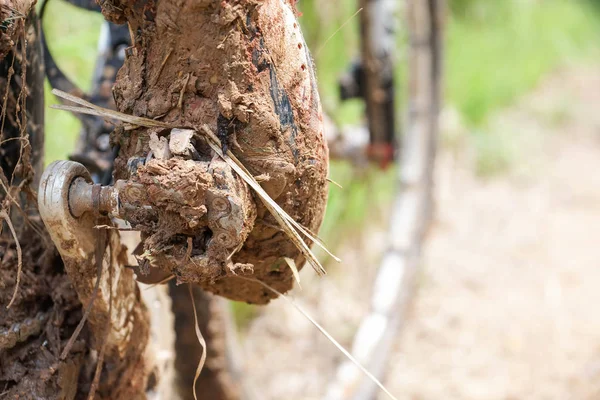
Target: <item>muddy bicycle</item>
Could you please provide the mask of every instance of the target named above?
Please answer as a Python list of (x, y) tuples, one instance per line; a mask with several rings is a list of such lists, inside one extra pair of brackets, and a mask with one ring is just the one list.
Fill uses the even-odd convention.
[[(164, 344), (155, 334), (156, 314), (168, 319), (169, 311), (148, 309), (147, 303), (133, 278), (134, 274), (152, 285), (171, 279), (192, 283), (224, 297), (261, 304), (289, 289), (294, 281), (294, 270), (302, 266), (305, 257), (318, 272), (321, 263), (312, 256), (306, 244), (319, 241), (315, 234), (323, 214), (327, 183), (327, 159), (312, 65), (295, 18), (293, 5), (271, 1), (261, 7), (249, 1), (230, 6), (201, 2), (188, 10), (198, 18), (173, 16), (173, 6), (103, 3), (104, 15), (116, 22), (127, 22), (133, 45), (116, 45), (114, 54), (126, 53), (125, 65), (116, 80), (115, 97), (120, 114), (86, 100), (78, 93), (65, 89), (72, 110), (102, 117), (85, 119), (77, 165), (65, 162), (53, 164), (42, 179), (38, 202), (44, 223), (61, 256), (44, 266), (57, 283), (34, 290), (36, 278), (29, 271), (40, 270), (36, 260), (23, 259), (24, 278), (10, 311), (19, 346), (6, 339), (5, 351), (14, 360), (27, 354), (31, 366), (39, 356), (47, 360), (19, 377), (4, 380), (11, 395), (39, 389), (41, 397), (71, 398), (94, 392), (97, 398), (141, 397), (174, 390), (169, 381), (173, 360), (156, 358)], [(40, 254), (53, 246), (38, 217), (27, 215), (17, 238), (37, 233), (43, 241), (7, 240), (5, 257), (13, 263), (23, 255)], [(142, 244), (134, 251), (136, 266), (128, 261), (109, 215), (128, 221), (127, 229), (142, 230)], [(413, 154), (424, 154), (410, 177), (420, 197), (429, 185), (420, 186), (431, 155), (432, 134), (414, 142)], [(428, 60), (417, 69), (426, 70), (425, 85), (417, 86), (434, 105), (439, 101), (438, 88), (426, 85), (440, 71)], [(19, 147), (19, 156), (5, 175), (21, 174), (25, 183), (35, 182), (34, 175), (19, 164), (30, 162)], [(39, 316), (20, 325), (17, 315), (29, 312), (31, 299), (40, 297)], [(22, 144), (29, 133), (32, 145), (43, 136), (17, 129), (14, 142)], [(431, 18), (422, 34), (436, 46), (432, 30), (440, 21)], [(189, 304), (180, 306), (190, 334), (190, 320), (197, 315)], [(7, 191), (12, 216), (25, 207), (13, 201), (18, 193)], [(207, 331), (215, 320), (212, 297), (204, 303), (211, 317), (206, 319)], [(214, 27), (187, 37), (199, 20)], [(40, 52), (23, 41), (14, 53)], [(114, 130), (103, 121), (113, 118), (123, 122)], [(211, 62), (210, 57), (198, 58), (209, 49), (218, 50)], [(422, 113), (420, 124), (430, 125), (430, 115)], [(87, 315), (88, 325), (76, 335), (81, 326), (82, 316)], [(424, 103), (419, 106), (434, 114), (436, 108)], [(286, 64), (290, 47), (298, 53)], [(28, 351), (27, 345), (44, 349), (39, 353)], [(200, 33), (211, 37), (198, 46)], [(274, 203), (260, 196), (261, 186)], [(14, 109), (32, 112), (33, 105)], [(240, 178), (248, 169), (249, 182)], [(427, 132), (435, 132), (435, 126), (427, 126)], [(415, 232), (407, 230), (411, 241)], [(51, 62), (48, 76), (53, 77)]]

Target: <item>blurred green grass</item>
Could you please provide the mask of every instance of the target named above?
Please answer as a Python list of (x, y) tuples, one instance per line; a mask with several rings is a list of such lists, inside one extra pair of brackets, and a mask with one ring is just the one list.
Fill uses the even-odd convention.
[(599, 52), (600, 20), (597, 0), (506, 0), (493, 2), (485, 0), (452, 0), (450, 4), (453, 14), (448, 24), (446, 67), (446, 103), (457, 109), (469, 133), (467, 137), (468, 143), (474, 150), (474, 167), (477, 174), (488, 177), (497, 175), (509, 170), (522, 155), (514, 141), (515, 136), (525, 133), (495, 131), (488, 126), (489, 117), (496, 111), (509, 106), (539, 83), (540, 79), (552, 71), (565, 65), (597, 60)]
[[(97, 53), (97, 44), (103, 18), (100, 14), (80, 9), (62, 0), (52, 0), (47, 5), (43, 22), (45, 35), (50, 49), (58, 65), (68, 77), (84, 90), (89, 90), (91, 86), (91, 81)], [(73, 149), (80, 129), (80, 123), (73, 115), (67, 112), (51, 109), (47, 106), (58, 103), (57, 99), (50, 92), (50, 85), (46, 82), (45, 88), (46, 114), (45, 118), (46, 138), (46, 151), (45, 160), (46, 164), (59, 159), (66, 159)]]
[(564, 63), (580, 60), (591, 55), (591, 51), (597, 47), (600, 31), (600, 18), (587, 2), (575, 0), (546, 0), (542, 1), (506, 0), (494, 2), (478, 0), (454, 0), (454, 17), (449, 20), (447, 45), (446, 72), (447, 101), (457, 107), (469, 125), (482, 125), (493, 111), (511, 104), (515, 99), (534, 86), (546, 73)]

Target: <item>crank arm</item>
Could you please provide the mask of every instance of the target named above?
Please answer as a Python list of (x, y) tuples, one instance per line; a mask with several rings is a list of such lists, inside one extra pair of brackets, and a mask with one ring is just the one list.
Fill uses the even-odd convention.
[[(114, 209), (107, 210), (105, 207), (117, 205), (112, 189), (92, 185), (89, 172), (80, 164), (68, 161), (58, 161), (51, 164), (43, 173), (38, 194), (38, 204), (41, 217), (63, 260), (65, 268), (84, 307), (92, 301), (94, 290), (99, 278), (97, 293), (89, 317), (89, 322), (93, 327), (92, 332), (103, 337), (94, 337), (96, 344), (104, 341), (104, 333), (109, 322), (112, 329), (106, 340), (123, 355), (127, 350), (127, 345), (136, 325), (141, 324), (147, 317), (137, 295), (137, 287), (131, 271), (119, 267), (119, 256), (122, 249), (117, 231), (95, 229), (96, 224), (109, 222), (106, 217), (83, 211), (89, 207), (114, 212)], [(119, 301), (111, 309), (111, 297)], [(103, 241), (106, 247), (101, 249), (96, 248)], [(89, 201), (84, 194), (90, 194)], [(100, 276), (98, 266), (101, 266)]]

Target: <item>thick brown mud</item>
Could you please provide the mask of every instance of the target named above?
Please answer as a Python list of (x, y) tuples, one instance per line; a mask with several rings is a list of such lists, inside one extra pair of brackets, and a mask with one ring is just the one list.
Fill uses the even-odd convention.
[[(297, 221), (313, 231), (317, 231), (323, 218), (327, 194), (328, 151), (323, 137), (321, 108), (312, 63), (296, 19), (293, 4), (280, 0), (199, 1), (195, 0), (130, 2), (117, 0), (103, 2), (103, 12), (110, 20), (129, 23), (133, 46), (127, 50), (125, 64), (119, 73), (114, 92), (119, 111), (198, 130), (205, 124), (220, 138), (223, 148), (229, 148), (261, 182), (268, 194)], [(231, 264), (218, 257), (210, 266), (182, 271), (169, 262), (167, 269), (178, 277), (178, 282), (196, 282), (205, 289), (232, 299), (266, 304), (274, 295), (258, 284), (235, 278), (238, 270), (264, 282), (283, 292), (289, 290), (293, 284), (292, 274), (282, 257), (294, 258), (300, 268), (305, 261), (260, 201), (254, 198), (257, 215), (252, 229), (240, 250), (231, 257)], [(115, 165), (115, 179), (139, 179), (138, 172), (128, 168), (134, 160), (148, 157), (151, 135), (166, 137), (170, 132), (145, 129), (117, 130), (113, 133), (113, 142), (120, 145), (120, 154)], [(197, 252), (203, 245), (184, 229), (173, 232), (172, 219), (154, 225), (154, 232), (164, 232), (161, 241), (146, 240), (143, 251), (153, 251), (157, 245), (172, 245), (184, 259), (187, 240), (177, 244), (180, 235), (191, 237)], [(198, 162), (209, 162), (213, 157), (206, 146), (197, 143)], [(169, 161), (173, 169), (183, 167), (190, 160), (174, 155)], [(196, 193), (207, 190), (199, 184)], [(242, 207), (252, 212), (253, 206)], [(174, 208), (164, 204), (161, 209)]]
[[(19, 289), (11, 308), (6, 308), (11, 299), (17, 278), (17, 255), (15, 240), (5, 231), (0, 238), (0, 387), (5, 398), (34, 399), (74, 399), (79, 389), (89, 388), (93, 371), (87, 371), (84, 367), (90, 355), (87, 343), (89, 336), (86, 328), (82, 331), (66, 359), (60, 360), (60, 354), (82, 317), (81, 305), (62, 267), (62, 262), (52, 246), (48, 236), (26, 226), (19, 236), (23, 254), (23, 268)], [(31, 220), (37, 227), (41, 226), (39, 221)]]

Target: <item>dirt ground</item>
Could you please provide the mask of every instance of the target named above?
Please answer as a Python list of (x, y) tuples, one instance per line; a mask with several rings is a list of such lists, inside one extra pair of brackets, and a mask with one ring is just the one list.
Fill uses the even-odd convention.
[[(467, 145), (442, 150), (437, 167), (437, 215), (426, 246), (414, 304), (391, 356), (386, 385), (399, 399), (600, 399), (600, 193), (600, 69), (599, 65), (566, 67), (545, 79), (535, 91), (489, 121), (490, 133), (503, 135), (513, 161), (510, 170), (496, 177), (480, 178), (473, 173), (473, 155)], [(260, 389), (259, 399), (321, 399), (341, 357), (319, 333), (280, 299), (265, 309), (248, 332), (245, 349), (253, 383)], [(352, 238), (338, 252), (345, 261), (324, 280), (317, 281), (307, 267), (302, 273), (303, 291), (296, 289), (293, 296), (347, 347), (362, 316), (367, 310), (369, 288), (382, 247), (384, 231), (371, 227), (359, 238)], [(447, 131), (458, 129), (455, 123), (443, 123)], [(382, 209), (374, 219), (382, 220)]]

